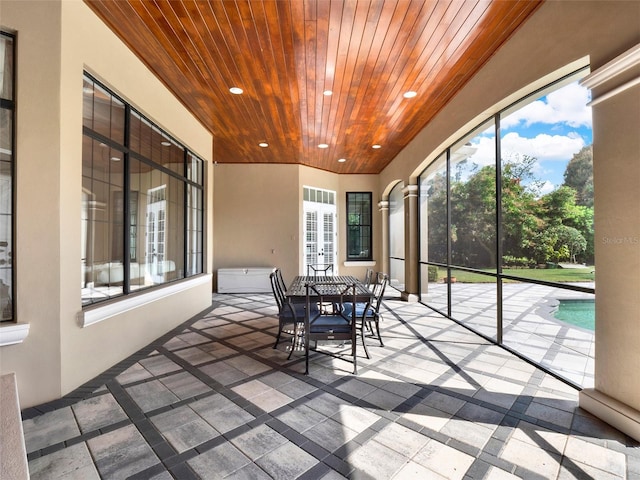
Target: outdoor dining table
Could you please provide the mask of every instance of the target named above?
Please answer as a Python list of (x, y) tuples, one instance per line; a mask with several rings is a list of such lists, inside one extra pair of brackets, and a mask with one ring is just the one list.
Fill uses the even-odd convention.
[(294, 303), (300, 303), (305, 301), (307, 292), (306, 284), (316, 284), (323, 289), (323, 294), (330, 295), (334, 294), (337, 296), (341, 293), (337, 291), (331, 292), (331, 285), (351, 285), (355, 284), (356, 290), (356, 302), (368, 303), (373, 297), (373, 293), (362, 281), (355, 277), (351, 276), (344, 276), (336, 275), (334, 276), (296, 276), (291, 283), (285, 295)]

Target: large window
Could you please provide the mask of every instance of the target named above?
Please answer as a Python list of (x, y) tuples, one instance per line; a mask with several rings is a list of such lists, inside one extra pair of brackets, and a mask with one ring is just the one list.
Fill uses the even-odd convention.
[(14, 190), (14, 150), (13, 146), (14, 132), (14, 113), (15, 109), (14, 96), (14, 37), (0, 31), (0, 321), (13, 320), (14, 316), (13, 303), (13, 249), (14, 241), (13, 236)]
[(348, 192), (346, 201), (347, 215), (347, 260), (372, 260), (372, 192)]
[(82, 242), (83, 304), (90, 304), (197, 274), (203, 272), (203, 162), (173, 138), (88, 75), (84, 76), (82, 230)]
[(499, 112), (446, 149), (420, 176), (420, 289), (422, 302), (486, 337), (537, 363), (568, 381), (583, 387), (593, 386), (594, 296), (594, 206), (591, 119), (588, 90), (578, 83), (589, 71), (584, 69), (559, 80)]

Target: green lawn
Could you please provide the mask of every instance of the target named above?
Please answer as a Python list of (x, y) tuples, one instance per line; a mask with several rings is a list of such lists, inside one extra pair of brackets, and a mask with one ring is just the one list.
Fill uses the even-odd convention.
[[(527, 279), (555, 282), (592, 282), (595, 278), (593, 266), (584, 268), (566, 268), (544, 269), (503, 269), (503, 274), (515, 276)], [(457, 282), (466, 283), (475, 283), (492, 282), (494, 278), (459, 270), (455, 270), (451, 273), (456, 277)], [(443, 279), (446, 275), (446, 269), (439, 269), (438, 278)], [(512, 280), (505, 279), (504, 282), (512, 282)]]

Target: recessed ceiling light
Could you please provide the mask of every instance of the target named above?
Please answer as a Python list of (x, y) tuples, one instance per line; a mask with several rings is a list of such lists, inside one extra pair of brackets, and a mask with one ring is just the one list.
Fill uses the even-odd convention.
[(318, 148), (325, 149), (329, 147), (329, 145), (325, 143), (322, 143), (318, 145)]
[(408, 91), (403, 94), (404, 99), (405, 98), (414, 98), (416, 95), (417, 97), (417, 92), (413, 91)]
[(163, 141), (162, 140), (161, 145), (166, 147), (167, 146), (171, 146), (171, 142), (167, 141)]
[(342, 163), (346, 162), (346, 159), (345, 158), (342, 158), (338, 159), (339, 164), (340, 163)]
[(241, 88), (237, 87), (232, 87), (228, 90), (233, 94), (238, 95), (243, 93), (243, 91)]
[(264, 148), (268, 147), (268, 143), (266, 142), (260, 142), (258, 145), (263, 148)]
[(380, 149), (381, 147), (381, 145), (377, 144), (372, 145), (372, 148), (375, 149)]
[(323, 93), (323, 95), (327, 96), (331, 96), (333, 92), (330, 90), (325, 90)]

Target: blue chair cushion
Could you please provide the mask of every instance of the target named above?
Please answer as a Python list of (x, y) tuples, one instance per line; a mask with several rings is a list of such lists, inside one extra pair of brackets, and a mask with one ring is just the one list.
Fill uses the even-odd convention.
[[(366, 315), (367, 318), (373, 318), (375, 313), (371, 306), (367, 309), (367, 304), (359, 302), (356, 305), (356, 318), (362, 318), (366, 308), (367, 310)], [(352, 304), (345, 304), (344, 307), (344, 312), (343, 312), (345, 316), (350, 317), (352, 309)]]
[(311, 333), (326, 333), (330, 332), (339, 333), (348, 333), (352, 330), (349, 322), (339, 315), (322, 315), (310, 323), (310, 329)]
[[(281, 312), (279, 313), (280, 317), (293, 320), (294, 318), (292, 312), (292, 308), (295, 315), (295, 319), (299, 321), (303, 321), (305, 317), (306, 305), (302, 303), (293, 303), (289, 304), (285, 304)], [(312, 315), (318, 311), (318, 306), (314, 304), (310, 306)], [(289, 305), (292, 307), (290, 309)]]

